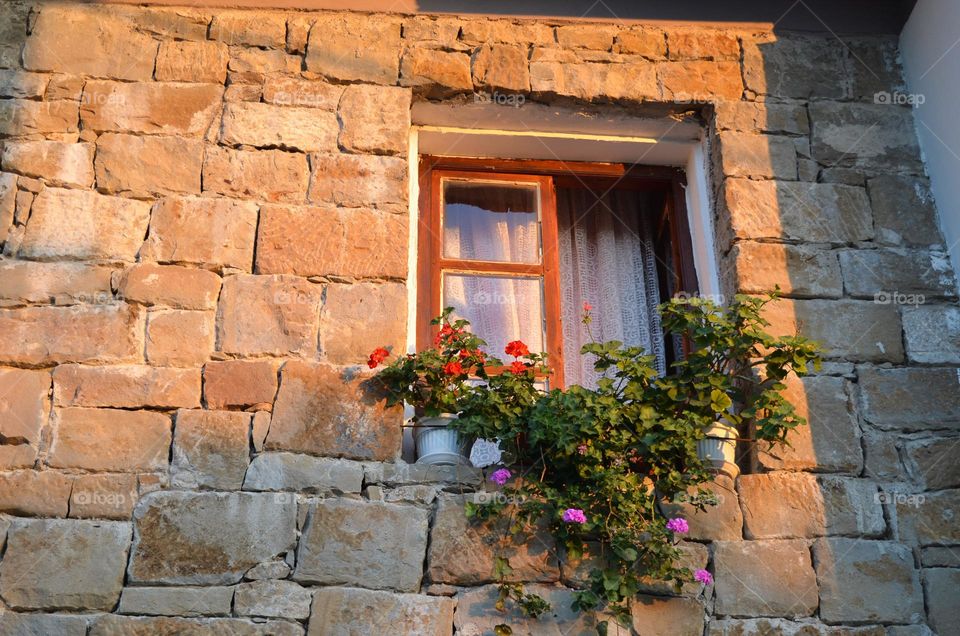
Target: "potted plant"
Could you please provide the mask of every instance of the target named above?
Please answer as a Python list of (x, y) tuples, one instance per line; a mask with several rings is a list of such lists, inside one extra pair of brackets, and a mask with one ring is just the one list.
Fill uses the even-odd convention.
[[(431, 324), (440, 326), (432, 347), (416, 353), (397, 357), (380, 371), (378, 378), (387, 391), (387, 406), (406, 403), (414, 408), (414, 435), (419, 463), (438, 464), (465, 464), (464, 447), (472, 437), (485, 437), (492, 440), (508, 439), (506, 432), (515, 428), (517, 419), (536, 398), (535, 378), (545, 372), (542, 354), (531, 354), (525, 344), (519, 341), (509, 342), (505, 352), (513, 358), (508, 366), (482, 350), (486, 343), (468, 330), (469, 322), (461, 319), (451, 321), (452, 308), (446, 308)], [(370, 356), (368, 366), (375, 369), (391, 355), (387, 348), (378, 348)], [(481, 429), (494, 432), (489, 435), (476, 435)]]
[[(676, 587), (711, 584), (711, 575), (706, 569), (692, 572), (679, 565), (679, 541), (688, 530), (686, 520), (664, 514), (679, 497), (702, 509), (713, 501), (701, 486), (712, 478), (712, 457), (703, 457), (704, 440), (721, 426), (753, 432), (753, 439), (773, 443), (784, 442), (789, 430), (803, 423), (780, 393), (787, 373), (805, 374), (818, 361), (816, 346), (800, 337), (775, 338), (763, 332), (762, 307), (770, 300), (739, 296), (724, 309), (702, 299), (675, 299), (659, 308), (666, 332), (686, 338), (691, 351), (665, 375), (658, 373), (654, 358), (639, 347), (628, 347), (619, 342), (591, 343), (582, 347), (602, 376), (595, 389), (578, 386), (550, 390), (510, 417), (462, 418), (453, 425), (481, 436), (500, 435), (517, 439), (515, 462), (490, 475), (490, 480), (503, 488), (503, 497), (466, 504), (466, 515), (478, 524), (507, 515), (518, 542), (544, 526), (554, 537), (560, 558), (583, 575), (567, 582), (577, 587), (574, 610), (605, 610), (627, 625), (632, 599), (653, 581), (671, 581)], [(500, 607), (510, 599), (531, 616), (548, 610), (546, 602), (510, 578), (509, 557), (498, 556)], [(496, 403), (494, 397), (482, 399), (488, 410)], [(719, 432), (729, 441), (730, 429)], [(498, 633), (511, 633), (505, 624)]]

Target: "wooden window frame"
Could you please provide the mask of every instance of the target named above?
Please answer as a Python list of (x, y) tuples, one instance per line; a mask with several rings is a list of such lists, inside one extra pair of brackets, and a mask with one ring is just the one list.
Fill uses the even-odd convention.
[[(553, 385), (563, 387), (563, 358), (557, 224), (555, 187), (580, 187), (603, 192), (613, 188), (643, 191), (662, 191), (665, 203), (656, 225), (656, 236), (669, 232), (674, 267), (672, 286), (674, 290), (695, 294), (698, 289), (684, 194), (685, 174), (680, 168), (587, 162), (458, 158), (423, 155), (419, 161), (419, 215), (418, 226), (416, 343), (419, 351), (432, 345), (438, 327), (430, 325), (429, 319), (441, 312), (442, 272), (447, 271), (470, 273), (542, 276), (545, 339)], [(541, 258), (538, 264), (528, 264), (469, 261), (442, 257), (441, 178), (472, 179), (538, 184), (540, 191), (540, 232)]]

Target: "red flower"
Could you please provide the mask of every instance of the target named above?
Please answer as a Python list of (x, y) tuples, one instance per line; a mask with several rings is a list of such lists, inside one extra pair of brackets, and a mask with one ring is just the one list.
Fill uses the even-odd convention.
[(510, 370), (513, 374), (518, 375), (525, 374), (527, 370), (526, 364), (517, 360), (510, 365)]
[(447, 375), (454, 376), (463, 374), (463, 367), (459, 361), (453, 361), (445, 364), (443, 368), (443, 372)]
[(381, 363), (388, 357), (390, 351), (380, 346), (371, 353), (368, 362), (368, 367), (372, 369), (377, 367)]
[(583, 303), (583, 309), (585, 312), (589, 312), (593, 309), (592, 305), (589, 302), (585, 301)]
[(515, 357), (529, 356), (530, 352), (527, 346), (522, 341), (516, 340), (508, 343), (504, 352)]
[(474, 357), (478, 359), (482, 362), (485, 358), (485, 354), (481, 350), (477, 349), (473, 350), (461, 349), (459, 353), (459, 357), (461, 360), (465, 360), (471, 357)]

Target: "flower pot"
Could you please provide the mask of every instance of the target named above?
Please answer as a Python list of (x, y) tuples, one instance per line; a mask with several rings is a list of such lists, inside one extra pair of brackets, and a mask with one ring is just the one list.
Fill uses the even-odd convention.
[(737, 432), (736, 428), (722, 421), (717, 421), (705, 429), (706, 437), (697, 442), (698, 457), (710, 465), (719, 472), (725, 473), (734, 478), (739, 474), (740, 470), (736, 463)]
[(414, 430), (417, 454), (416, 464), (449, 465), (456, 465), (469, 464), (468, 460), (464, 455), (464, 441), (458, 433), (447, 425), (458, 416), (450, 414), (445, 414), (437, 417), (420, 419)]

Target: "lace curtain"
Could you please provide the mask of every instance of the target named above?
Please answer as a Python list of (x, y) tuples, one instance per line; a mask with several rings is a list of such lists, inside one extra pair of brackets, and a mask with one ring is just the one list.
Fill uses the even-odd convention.
[[(657, 371), (664, 374), (666, 363), (663, 334), (656, 308), (660, 299), (651, 215), (643, 209), (646, 199), (644, 193), (632, 191), (609, 191), (598, 199), (597, 194), (582, 189), (559, 189), (557, 193), (562, 318), (565, 384), (595, 387), (600, 376), (593, 368), (593, 357), (579, 355), (580, 347), (593, 339), (599, 342), (618, 340), (629, 346), (641, 346), (649, 353), (656, 356)], [(582, 324), (584, 301), (592, 305), (593, 320), (589, 328)]]

